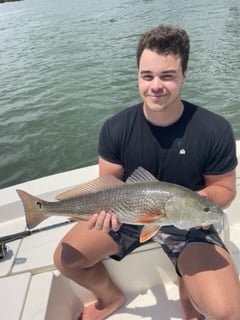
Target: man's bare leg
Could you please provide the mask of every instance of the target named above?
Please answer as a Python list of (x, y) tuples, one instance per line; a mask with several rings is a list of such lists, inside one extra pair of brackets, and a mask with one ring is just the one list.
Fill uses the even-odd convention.
[(115, 254), (121, 250), (111, 237), (107, 234), (101, 231), (89, 230), (86, 222), (81, 221), (74, 226), (66, 235), (59, 244), (54, 255), (54, 261), (56, 266), (63, 275), (71, 279), (91, 291), (96, 296), (96, 303), (95, 303), (84, 308), (82, 315), (79, 319), (84, 320), (103, 320), (123, 305), (125, 301), (124, 296), (111, 279), (105, 267), (101, 261), (106, 256)]
[(178, 261), (178, 268), (182, 275), (182, 280), (185, 286), (187, 294), (195, 309), (204, 315), (208, 316), (212, 319), (240, 320), (240, 287), (238, 275), (228, 252), (221, 247), (209, 244), (197, 244), (187, 245), (180, 255)]
[(194, 307), (191, 301), (190, 300), (186, 290), (186, 288), (182, 279), (180, 277), (179, 280), (179, 290), (180, 300), (182, 308), (183, 315), (185, 320), (202, 320), (206, 319), (205, 316), (201, 315)]
[[(91, 291), (95, 293), (96, 299), (96, 303), (91, 304), (85, 307), (79, 319), (84, 320), (103, 320), (122, 306), (125, 302), (125, 298), (121, 292), (112, 281), (107, 272), (103, 264), (100, 262), (95, 265), (95, 266), (91, 268), (85, 273), (87, 278), (93, 276), (95, 280), (94, 287)], [(89, 285), (91, 284), (88, 282), (83, 286), (90, 290)], [(97, 282), (99, 277), (94, 276), (99, 273), (101, 276), (101, 281)]]

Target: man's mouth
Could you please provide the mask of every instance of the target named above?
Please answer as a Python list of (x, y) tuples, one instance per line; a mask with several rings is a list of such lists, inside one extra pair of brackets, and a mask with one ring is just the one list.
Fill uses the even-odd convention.
[(166, 97), (168, 95), (164, 94), (151, 94), (148, 96), (154, 99), (159, 99), (163, 97)]

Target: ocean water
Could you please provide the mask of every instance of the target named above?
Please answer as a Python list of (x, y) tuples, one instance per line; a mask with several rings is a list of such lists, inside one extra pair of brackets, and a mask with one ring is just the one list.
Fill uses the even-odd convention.
[(189, 67), (189, 74), (182, 93), (183, 98), (216, 112), (227, 118), (233, 126), (236, 139), (240, 139), (240, 103), (239, 95), (240, 73), (240, 0), (193, 1), (183, 0), (26, 0), (22, 1), (0, 4), (0, 188), (44, 176), (97, 163), (97, 142), (99, 131), (104, 121), (114, 113), (139, 101), (135, 55), (136, 45), (140, 34), (157, 24), (166, 23), (181, 27), (187, 30), (191, 40), (191, 51)]

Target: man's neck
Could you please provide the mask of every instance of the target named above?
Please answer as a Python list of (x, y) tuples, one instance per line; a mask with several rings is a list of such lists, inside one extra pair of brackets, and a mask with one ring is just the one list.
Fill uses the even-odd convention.
[(170, 108), (169, 107), (160, 111), (149, 111), (149, 109), (144, 108), (144, 114), (147, 120), (154, 125), (159, 126), (166, 127), (178, 121), (182, 115), (184, 110), (184, 106), (181, 100), (179, 102)]

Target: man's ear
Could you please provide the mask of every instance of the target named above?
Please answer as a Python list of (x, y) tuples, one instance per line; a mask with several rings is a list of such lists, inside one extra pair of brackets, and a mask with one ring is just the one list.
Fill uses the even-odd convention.
[(183, 74), (184, 78), (184, 80), (187, 78), (188, 74), (188, 69), (186, 69)]
[(184, 83), (188, 75), (188, 69), (187, 69), (183, 72), (183, 76), (184, 78), (183, 83)]

